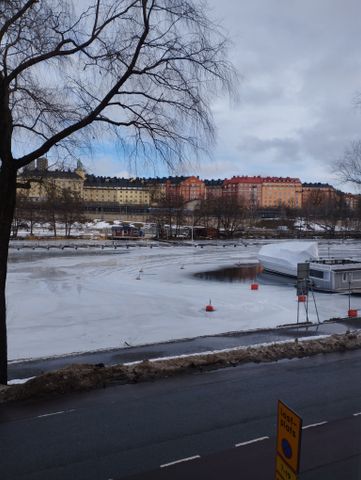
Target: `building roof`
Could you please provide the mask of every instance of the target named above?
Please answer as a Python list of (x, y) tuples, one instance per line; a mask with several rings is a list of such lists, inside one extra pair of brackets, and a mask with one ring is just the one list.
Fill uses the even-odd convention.
[(208, 187), (223, 186), (224, 180), (220, 179), (215, 179), (207, 180), (208, 179), (204, 180), (204, 184)]
[(261, 177), (263, 183), (301, 183), (300, 179), (299, 178), (285, 177), (273, 177), (267, 176), (269, 177)]
[(62, 171), (64, 170), (50, 170), (34, 169), (32, 170), (26, 170), (22, 172), (19, 176), (23, 178), (45, 178), (60, 179), (83, 180), (78, 174), (73, 171), (68, 170)]
[(334, 187), (327, 183), (316, 182), (306, 183), (308, 182), (304, 183), (303, 182), (302, 186), (308, 188), (329, 188), (334, 189)]
[(100, 187), (104, 188), (125, 187), (123, 188), (130, 187), (142, 187), (146, 186), (146, 180), (143, 178), (129, 178), (107, 177), (91, 175), (87, 175), (87, 176), (84, 182), (84, 187)]
[(166, 178), (166, 182), (171, 184), (174, 185), (178, 185), (183, 182), (189, 178), (191, 177), (189, 176), (176, 176), (174, 177), (170, 177)]
[(258, 176), (251, 176), (253, 177), (245, 176), (234, 176), (230, 179), (225, 179), (223, 183), (225, 184), (223, 185), (230, 184), (241, 184), (239, 183), (246, 184), (261, 184), (263, 180), (262, 177)]

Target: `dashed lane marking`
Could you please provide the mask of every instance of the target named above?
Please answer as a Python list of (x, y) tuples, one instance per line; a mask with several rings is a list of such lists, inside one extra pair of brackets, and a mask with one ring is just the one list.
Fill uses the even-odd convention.
[(42, 418), (52, 416), (58, 415), (66, 413), (69, 413), (75, 411), (75, 409), (70, 409), (72, 410), (68, 410), (55, 412), (50, 413), (37, 416), (36, 418)]
[(356, 412), (358, 413), (355, 413), (352, 415), (356, 417), (361, 415), (361, 412)]
[(262, 436), (264, 437), (261, 437), (247, 441), (235, 444), (236, 449), (238, 447), (239, 447), (247, 445), (258, 442), (266, 440), (267, 440), (271, 437), (266, 436)]
[(316, 427), (324, 425), (328, 423), (327, 421), (323, 421), (321, 422), (320, 422), (308, 425), (302, 427), (303, 430)]
[(160, 465), (160, 468), (163, 468), (171, 466), (179, 463), (191, 461), (200, 458), (200, 455), (196, 455), (189, 457), (180, 459), (175, 461)]

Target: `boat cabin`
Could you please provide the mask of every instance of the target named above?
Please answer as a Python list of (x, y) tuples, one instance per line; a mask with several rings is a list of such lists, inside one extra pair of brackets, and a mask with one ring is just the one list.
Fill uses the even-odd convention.
[(310, 266), (309, 277), (314, 289), (331, 292), (342, 292), (361, 293), (361, 263), (350, 259), (324, 259), (320, 260), (314, 260), (310, 262)]

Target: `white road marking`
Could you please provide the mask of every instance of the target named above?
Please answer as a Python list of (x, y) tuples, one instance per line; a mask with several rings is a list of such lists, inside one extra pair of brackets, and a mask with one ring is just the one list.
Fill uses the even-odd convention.
[(239, 447), (247, 445), (258, 442), (266, 440), (270, 438), (271, 437), (265, 436), (263, 437), (261, 437), (247, 441), (235, 444), (236, 449), (238, 447)]
[(160, 464), (160, 468), (163, 468), (171, 466), (176, 464), (193, 460), (200, 458), (200, 455), (195, 455), (193, 456), (181, 459), (171, 462), (161, 465)]
[(354, 417), (359, 416), (361, 415), (361, 412), (356, 412), (358, 413), (354, 413), (353, 416), (356, 416)]
[(312, 424), (305, 426), (302, 427), (303, 431), (305, 429), (313, 428), (316, 427), (321, 426), (328, 423), (327, 421), (323, 421), (321, 422)]
[(60, 411), (46, 414), (40, 415), (35, 418), (42, 418), (52, 416), (58, 415), (66, 413), (69, 413), (75, 411), (75, 409), (71, 409), (71, 410)]

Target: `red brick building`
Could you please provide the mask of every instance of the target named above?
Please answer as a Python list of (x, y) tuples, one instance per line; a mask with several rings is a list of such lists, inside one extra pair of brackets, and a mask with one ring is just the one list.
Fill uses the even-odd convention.
[(189, 177), (172, 177), (168, 178), (165, 185), (166, 195), (169, 196), (181, 196), (186, 203), (193, 200), (200, 200), (205, 198), (205, 183), (196, 176), (191, 176)]
[(204, 180), (205, 186), (205, 197), (208, 198), (221, 198), (223, 194), (223, 186), (224, 180), (220, 179), (215, 180), (211, 179), (213, 180)]
[(223, 196), (231, 195), (244, 200), (248, 206), (257, 207), (261, 206), (262, 196), (262, 185), (263, 181), (262, 177), (256, 176), (258, 177), (238, 176), (234, 176), (230, 179), (226, 179), (223, 183)]

